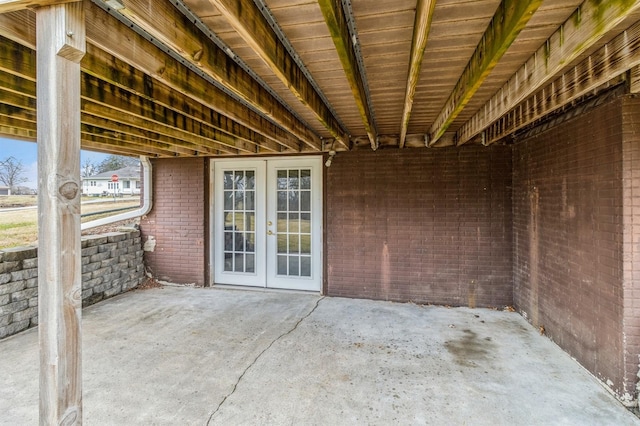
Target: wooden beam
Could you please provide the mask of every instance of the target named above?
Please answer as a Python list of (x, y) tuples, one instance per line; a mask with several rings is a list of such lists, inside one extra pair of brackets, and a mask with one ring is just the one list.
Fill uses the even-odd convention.
[(416, 88), (419, 81), (420, 73), (425, 50), (427, 43), (436, 0), (418, 0), (417, 5), (410, 55), (410, 59), (401, 124), (400, 131), (399, 147), (404, 148), (411, 115)]
[[(118, 97), (116, 92), (123, 89), (113, 88), (91, 76), (84, 74), (82, 80), (82, 123), (104, 127), (106, 122), (118, 133), (139, 135), (149, 129), (154, 131), (150, 142), (156, 138), (173, 146), (182, 147), (191, 154), (216, 154), (220, 152), (231, 154), (240, 152), (257, 153), (256, 145), (235, 139), (231, 136), (215, 130), (205, 124), (165, 110), (162, 106), (151, 106), (142, 104), (136, 95), (125, 93)], [(0, 106), (0, 113), (12, 108), (29, 109), (35, 117), (36, 103), (35, 96), (36, 86), (34, 82), (0, 71), (0, 82), (8, 82), (9, 89), (0, 85), (0, 95), (3, 102)], [(12, 89), (22, 88), (20, 94), (15, 93)], [(11, 114), (5, 111), (5, 115)]]
[(630, 93), (634, 93), (635, 94), (640, 93), (640, 66), (637, 65), (632, 67), (629, 71), (630, 76), (629, 77), (629, 89)]
[[(185, 60), (196, 65), (218, 82), (305, 143), (312, 150), (321, 151), (321, 141), (317, 135), (289, 111), (220, 48), (196, 27), (167, 0), (148, 1), (144, 0), (122, 0), (124, 7), (118, 11), (176, 52)], [(113, 47), (114, 32), (112, 28), (105, 28), (103, 24), (89, 32), (89, 38), (93, 44), (104, 48)], [(126, 45), (131, 44), (130, 34), (126, 34), (127, 40), (117, 41)], [(162, 63), (162, 74), (169, 72)], [(166, 28), (171, 28), (171, 37), (167, 36)], [(152, 71), (157, 73), (158, 69)]]
[(341, 0), (317, 0), (332, 38), (350, 86), (372, 148), (376, 150), (379, 145), (377, 139), (378, 135), (372, 110), (367, 100), (365, 85), (359, 70), (356, 54), (350, 34), (345, 14), (343, 9)]
[[(117, 86), (122, 87), (172, 108), (176, 108), (176, 100), (172, 93), (180, 93), (191, 99), (180, 104), (196, 108), (199, 103), (211, 111), (210, 121), (214, 127), (220, 126), (220, 130), (228, 132), (232, 128), (240, 138), (250, 137), (258, 142), (265, 138), (265, 150), (279, 152), (284, 150), (298, 152), (302, 150), (301, 143), (297, 138), (249, 108), (239, 103), (228, 95), (185, 67), (170, 58), (155, 46), (136, 34), (131, 32), (122, 24), (91, 3), (86, 3), (85, 7), (89, 37), (105, 37), (104, 42), (111, 45), (107, 51), (91, 44), (87, 45), (87, 52), (81, 64), (83, 71)], [(33, 48), (36, 40), (30, 38), (35, 32), (34, 15), (26, 10), (15, 13), (0, 15), (0, 29), (5, 29), (4, 36), (25, 46)], [(35, 58), (28, 58), (33, 52), (26, 50), (13, 49), (17, 45), (0, 41), (0, 67), (12, 72), (27, 74), (25, 63), (35, 63)], [(113, 32), (125, 31), (136, 49), (131, 49), (125, 41), (118, 39), (112, 40), (108, 35), (108, 31)], [(239, 125), (250, 130), (243, 133)], [(17, 20), (21, 25), (14, 25)]]
[[(260, 152), (258, 145), (263, 144), (263, 151), (272, 152), (281, 152), (281, 145), (236, 123), (158, 82), (153, 82), (148, 76), (140, 75), (139, 89), (147, 91), (147, 95), (143, 96), (122, 85), (114, 86), (97, 78), (91, 74), (83, 73), (81, 94), (85, 100), (96, 102), (125, 113), (124, 117), (131, 115), (158, 122), (165, 126), (174, 127), (179, 131), (195, 134), (199, 138), (206, 138), (214, 140), (233, 149), (232, 151), (216, 146), (210, 146), (228, 153), (240, 151), (250, 153)], [(0, 64), (0, 86), (5, 90), (28, 95), (35, 99), (35, 56), (31, 50), (14, 42), (5, 39), (0, 45), (0, 63), (8, 63), (9, 67)], [(161, 98), (172, 105), (171, 109), (155, 101), (153, 94), (158, 94)], [(20, 62), (20, 67), (11, 67)], [(191, 116), (185, 115), (183, 111), (189, 112)], [(8, 73), (7, 69), (11, 69), (13, 74)], [(186, 135), (182, 139), (189, 140)], [(18, 76), (16, 69), (20, 70)], [(111, 115), (117, 119), (117, 115)], [(191, 118), (196, 115), (197, 119)], [(119, 74), (121, 80), (123, 75)]]
[(527, 61), (491, 99), (468, 121), (457, 132), (458, 146), (468, 142), (486, 128), (553, 78), (564, 68), (590, 48), (608, 32), (619, 24), (633, 12), (640, 10), (640, 1), (627, 0), (615, 1), (607, 1), (585, 0), (565, 22)]
[(208, 0), (220, 11), (230, 24), (247, 43), (270, 68), (281, 81), (305, 106), (309, 108), (324, 127), (345, 147), (349, 148), (349, 137), (327, 106), (319, 94), (304, 74), (261, 12), (253, 0)]
[(28, 8), (32, 8), (44, 6), (48, 6), (59, 5), (73, 2), (78, 0), (0, 0), (0, 13), (10, 12), (24, 9)]
[(451, 124), (476, 92), (541, 4), (543, 0), (502, 0), (490, 23), (447, 101), (429, 131), (429, 146), (433, 146), (448, 129)]
[[(557, 110), (596, 89), (613, 81), (610, 80), (624, 77), (624, 73), (630, 70), (631, 76), (638, 71), (640, 64), (640, 23), (636, 23), (604, 46), (557, 78), (552, 82), (529, 97), (489, 126), (484, 132), (484, 143), (488, 145), (493, 143)], [(632, 78), (629, 82), (632, 88), (634, 83)]]
[(43, 7), (37, 9), (36, 20), (38, 53), (37, 58), (37, 79), (44, 84), (37, 85), (38, 169), (38, 238), (41, 243), (38, 249), (38, 305), (40, 356), (40, 424), (77, 425), (82, 424), (81, 333), (81, 296), (80, 167), (80, 62), (85, 50), (85, 25), (82, 2)]

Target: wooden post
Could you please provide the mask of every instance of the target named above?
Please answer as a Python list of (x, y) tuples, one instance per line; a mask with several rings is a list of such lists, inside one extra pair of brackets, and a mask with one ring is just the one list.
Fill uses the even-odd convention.
[(81, 358), (80, 328), (81, 318), (80, 173), (80, 63), (85, 51), (85, 26), (82, 1), (36, 8), (37, 82), (37, 102), (38, 184), (39, 251), (38, 256), (39, 292), (40, 394), (40, 425), (77, 425), (82, 423)]

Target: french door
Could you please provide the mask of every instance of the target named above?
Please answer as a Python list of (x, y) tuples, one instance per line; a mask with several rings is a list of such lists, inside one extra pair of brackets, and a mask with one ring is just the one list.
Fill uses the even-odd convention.
[(321, 291), (322, 253), (321, 233), (322, 229), (322, 158), (304, 158), (296, 157), (291, 159), (243, 160), (219, 160), (212, 163), (214, 212), (213, 247), (214, 280), (216, 284), (225, 284), (316, 291)]

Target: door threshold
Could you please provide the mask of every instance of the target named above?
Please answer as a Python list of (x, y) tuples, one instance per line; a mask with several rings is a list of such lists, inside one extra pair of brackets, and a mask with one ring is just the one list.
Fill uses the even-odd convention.
[(297, 294), (318, 295), (322, 295), (321, 291), (307, 290), (283, 289), (267, 287), (248, 286), (236, 285), (218, 284), (214, 284), (209, 287), (212, 288), (230, 290), (244, 291), (263, 292), (269, 292), (286, 293)]

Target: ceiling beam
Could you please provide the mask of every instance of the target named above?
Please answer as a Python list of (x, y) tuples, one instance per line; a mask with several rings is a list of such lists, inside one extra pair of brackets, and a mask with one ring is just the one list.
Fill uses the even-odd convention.
[[(121, 59), (92, 44), (87, 44), (87, 53), (81, 63), (83, 72), (93, 75), (114, 85), (125, 89), (184, 114), (186, 109), (197, 119), (205, 120), (217, 129), (260, 144), (262, 149), (269, 152), (300, 151), (301, 146), (299, 140), (249, 108), (237, 102), (228, 95), (188, 69), (170, 58), (153, 45), (135, 34), (131, 33), (132, 43), (138, 48), (135, 50), (121, 44), (114, 49)], [(35, 49), (35, 28), (34, 15), (26, 11), (0, 15), (0, 29), (3, 29), (2, 35), (23, 46)], [(35, 62), (35, 51), (22, 49), (16, 44), (8, 43), (0, 35), (0, 49), (3, 53), (0, 65), (10, 72), (18, 72), (26, 67), (24, 61)], [(103, 26), (113, 25), (112, 31), (126, 30), (125, 26), (93, 5), (93, 8), (86, 7), (88, 20), (88, 36), (97, 36), (94, 32), (103, 31), (93, 24), (98, 17), (90, 12), (101, 13), (107, 21)], [(133, 67), (145, 70), (159, 68), (164, 73), (155, 75), (158, 79)], [(35, 80), (35, 71), (32, 76), (24, 76)], [(34, 58), (24, 58), (30, 54)], [(166, 65), (164, 69), (160, 68), (162, 64)]]
[(417, 4), (410, 55), (410, 60), (404, 102), (400, 132), (399, 145), (399, 149), (404, 147), (411, 115), (416, 88), (419, 81), (424, 53), (427, 43), (436, 0), (418, 0)]
[(558, 77), (554, 81), (538, 91), (497, 120), (484, 130), (484, 140), (487, 145), (493, 143), (559, 109), (577, 99), (623, 75), (628, 69), (635, 73), (640, 63), (640, 23), (636, 23), (631, 27), (575, 66)]
[(366, 87), (359, 69), (356, 53), (350, 33), (341, 0), (317, 0), (332, 38), (349, 84), (371, 145), (372, 149), (376, 150), (378, 146), (378, 132), (375, 126), (375, 121), (371, 107), (368, 102), (366, 92)]
[(444, 106), (429, 130), (429, 146), (433, 146), (444, 133), (470, 100), (496, 65), (541, 4), (543, 0), (502, 0), (480, 41)]
[(44, 6), (49, 6), (59, 4), (70, 3), (78, 0), (0, 0), (0, 13), (10, 12), (24, 9), (28, 8), (32, 8)]
[[(150, 131), (148, 127), (142, 128), (125, 124), (94, 115), (84, 107), (81, 117), (82, 131), (84, 135), (93, 131), (98, 136), (107, 136), (121, 143), (115, 146), (135, 145), (141, 148), (148, 145), (150, 153), (157, 154), (159, 149), (174, 156), (176, 155), (193, 156), (200, 154), (238, 154), (239, 152), (226, 147), (221, 151), (210, 151), (210, 147), (204, 147), (192, 144), (181, 139)], [(18, 128), (32, 132), (35, 140), (36, 130), (36, 112), (35, 97), (22, 96), (0, 89), (0, 94), (3, 101), (0, 105), (0, 126), (14, 125)]]
[(282, 82), (305, 106), (309, 108), (324, 127), (345, 147), (349, 148), (349, 136), (343, 129), (318, 92), (307, 78), (269, 23), (253, 0), (209, 0), (223, 15), (229, 23), (267, 65)]
[[(206, 35), (201, 32), (194, 24), (167, 0), (148, 1), (144, 0), (120, 0), (125, 7), (116, 11), (129, 19), (190, 63), (207, 73), (210, 77), (302, 141), (312, 150), (321, 151), (321, 142), (319, 137), (284, 106)], [(113, 46), (113, 28), (102, 28), (106, 31), (94, 38), (89, 31), (87, 36), (93, 44), (103, 47)], [(121, 37), (127, 37), (126, 45), (131, 44), (129, 32)], [(166, 28), (172, 28), (169, 33)]]
[(614, 28), (632, 13), (640, 9), (640, 1), (625, 0), (621, 1), (603, 1), (585, 0), (565, 22), (527, 61), (483, 107), (457, 131), (458, 146), (468, 142), (482, 131), (557, 75), (564, 68), (594, 45), (605, 34)]
[[(96, 111), (103, 111), (101, 117), (110, 119), (115, 122), (143, 129), (147, 126), (159, 133), (187, 144), (192, 144), (191, 149), (214, 155), (218, 151), (233, 153), (239, 150), (256, 153), (255, 146), (204, 124), (182, 116), (178, 116), (177, 112), (167, 111), (165, 107), (157, 105), (145, 109), (139, 96), (118, 88), (114, 88), (90, 75), (84, 74), (81, 80), (82, 112), (90, 112), (94, 115), (101, 115)], [(17, 91), (30, 97), (35, 105), (35, 53), (26, 47), (6, 40), (0, 46), (0, 80), (7, 82), (10, 90)], [(8, 101), (8, 94), (3, 97)], [(102, 107), (96, 106), (102, 102)], [(17, 76), (12, 80), (11, 75)], [(17, 68), (14, 64), (21, 64)]]

